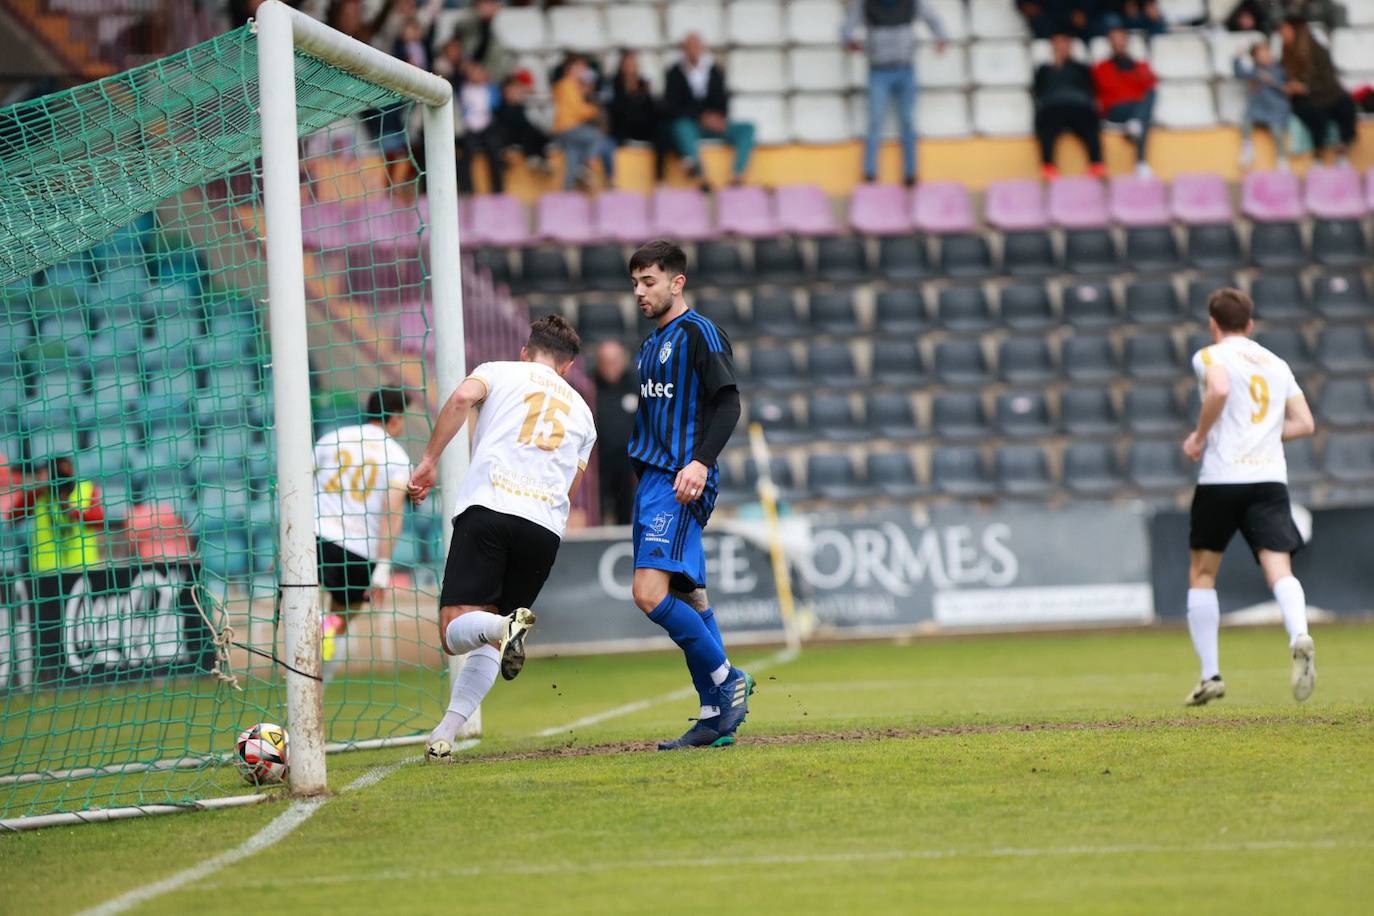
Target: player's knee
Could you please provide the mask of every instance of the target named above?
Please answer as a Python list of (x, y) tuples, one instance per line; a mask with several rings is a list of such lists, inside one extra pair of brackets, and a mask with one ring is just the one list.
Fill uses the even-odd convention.
[(632, 587), (632, 597), (637, 607), (646, 614), (652, 613), (662, 602), (668, 594), (668, 588), (660, 582), (649, 581), (636, 577)]

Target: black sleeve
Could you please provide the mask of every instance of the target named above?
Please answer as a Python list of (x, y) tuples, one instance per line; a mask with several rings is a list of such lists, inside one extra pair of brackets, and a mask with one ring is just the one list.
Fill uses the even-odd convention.
[(693, 369), (701, 380), (704, 396), (708, 401), (713, 400), (720, 389), (737, 385), (736, 372), (730, 342), (722, 332), (717, 331), (720, 343), (718, 347), (713, 348), (701, 333), (694, 334), (691, 341), (691, 357)]
[(705, 110), (720, 112), (724, 116), (728, 113), (729, 97), (723, 70), (717, 65), (713, 65), (708, 84), (708, 91), (704, 106)]
[(663, 105), (665, 117), (672, 119), (691, 116), (689, 104), (690, 94), (685, 77), (680, 68), (675, 65), (667, 70), (665, 78), (665, 91)]
[(733, 384), (717, 391), (714, 397), (708, 402), (704, 411), (704, 429), (693, 455), (693, 460), (701, 462), (709, 468), (715, 464), (721, 452), (727, 443), (741, 415), (741, 404), (738, 390)]

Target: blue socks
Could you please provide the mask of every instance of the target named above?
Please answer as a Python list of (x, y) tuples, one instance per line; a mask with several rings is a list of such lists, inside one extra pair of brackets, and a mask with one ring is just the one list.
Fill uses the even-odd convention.
[[(713, 680), (708, 676), (702, 677), (692, 670), (692, 678), (694, 686), (698, 693), (700, 702), (703, 707), (709, 707), (715, 705)], [(700, 616), (708, 631), (723, 653), (725, 652), (723, 641), (712, 610), (708, 607)]]
[(649, 619), (664, 629), (670, 637), (683, 651), (693, 682), (705, 706), (715, 684), (711, 674), (726, 665), (726, 656), (720, 641), (719, 632), (712, 613), (702, 614), (669, 593), (649, 615)]

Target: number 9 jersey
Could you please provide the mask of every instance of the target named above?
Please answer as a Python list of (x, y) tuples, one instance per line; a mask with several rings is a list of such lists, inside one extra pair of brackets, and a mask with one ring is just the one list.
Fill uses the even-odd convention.
[(478, 416), (473, 429), (473, 450), (470, 467), (459, 490), (456, 515), (475, 505), (528, 520), (563, 537), (570, 509), (568, 493), (578, 472), (585, 469), (597, 436), (591, 410), (579, 394), (551, 367), (543, 363), (512, 361), (482, 363), (467, 376), (485, 385), (486, 395), (478, 406)]
[(1197, 352), (1191, 361), (1201, 389), (1205, 393), (1207, 370), (1218, 365), (1226, 370), (1229, 382), (1229, 396), (1220, 416), (1208, 434), (1198, 479), (1198, 484), (1288, 483), (1282, 436), (1287, 401), (1303, 394), (1289, 366), (1280, 358), (1253, 340), (1239, 335), (1232, 335)]

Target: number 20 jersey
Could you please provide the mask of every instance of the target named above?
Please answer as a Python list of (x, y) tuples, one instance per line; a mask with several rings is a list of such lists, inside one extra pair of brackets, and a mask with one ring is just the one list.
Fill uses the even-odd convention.
[(1193, 357), (1192, 364), (1203, 394), (1207, 369), (1218, 365), (1226, 370), (1229, 381), (1229, 395), (1221, 414), (1209, 432), (1198, 478), (1198, 484), (1239, 484), (1269, 482), (1287, 483), (1286, 463), (1281, 437), (1287, 401), (1303, 394), (1289, 366), (1280, 358), (1253, 340), (1240, 336), (1228, 336), (1219, 343), (1203, 348)]
[(540, 362), (484, 362), (468, 375), (486, 386), (486, 396), (478, 407), (477, 421), (472, 425), (473, 451), (470, 466), (458, 493), (457, 514), (474, 505), (529, 520), (563, 537), (570, 509), (568, 493), (577, 472), (585, 468), (597, 436), (591, 411), (580, 395), (554, 369)]

